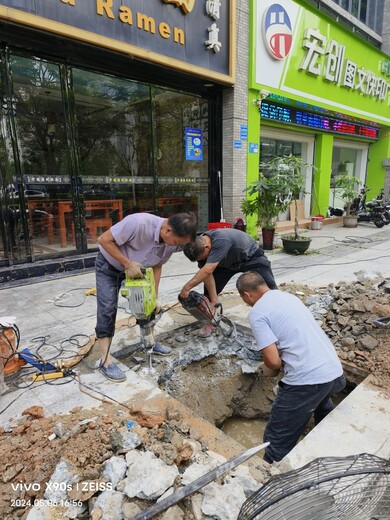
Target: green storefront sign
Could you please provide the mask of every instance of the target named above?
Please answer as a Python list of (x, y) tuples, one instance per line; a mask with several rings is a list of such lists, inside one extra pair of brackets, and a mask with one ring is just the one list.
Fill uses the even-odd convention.
[[(388, 57), (367, 43), (354, 36), (336, 22), (328, 20), (290, 0), (283, 1), (282, 5), (262, 0), (253, 0), (254, 15), (253, 20), (252, 72), (249, 86), (254, 89), (269, 87), (272, 92), (316, 106), (384, 124), (390, 124), (390, 82)], [(288, 50), (289, 32), (291, 36), (291, 46)], [(277, 58), (274, 54), (281, 50), (281, 57)], [(274, 8), (279, 5), (282, 9)], [(269, 21), (267, 25), (267, 14)]]
[[(361, 163), (359, 171), (361, 182), (366, 182), (375, 196), (384, 185), (385, 173), (382, 163), (390, 154), (390, 60), (386, 55), (304, 1), (285, 0), (277, 2), (270, 0), (252, 0), (248, 127), (248, 141), (260, 144), (260, 135), (267, 129), (277, 128), (283, 136), (286, 130), (313, 140), (315, 144), (313, 157), (306, 158), (317, 167), (317, 174), (308, 180), (307, 186), (314, 186), (310, 205), (305, 206), (307, 215), (309, 206), (312, 215), (318, 213), (326, 214), (330, 199), (331, 175), (335, 167), (333, 156), (334, 147), (346, 142), (348, 146), (367, 150), (368, 162)], [(248, 149), (248, 165), (247, 184), (257, 179), (260, 156), (251, 154)], [(248, 228), (255, 234), (255, 222), (249, 222)]]

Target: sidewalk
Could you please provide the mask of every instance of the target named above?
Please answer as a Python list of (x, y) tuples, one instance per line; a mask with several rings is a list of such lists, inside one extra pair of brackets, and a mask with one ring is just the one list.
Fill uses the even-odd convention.
[[(15, 316), (21, 337), (20, 347), (35, 347), (44, 341), (38, 338), (45, 337), (53, 353), (64, 345), (64, 341), (75, 335), (81, 344), (94, 334), (96, 303), (94, 296), (85, 296), (85, 291), (95, 286), (94, 272), (69, 277), (46, 280), (35, 280), (23, 286), (11, 287), (0, 290), (0, 316)], [(390, 225), (379, 230), (371, 224), (362, 224), (356, 229), (346, 229), (336, 223), (318, 231), (302, 230), (304, 234), (312, 238), (311, 254), (296, 257), (287, 255), (278, 249), (266, 253), (271, 261), (277, 283), (292, 282), (319, 285), (357, 279), (355, 273), (363, 270), (370, 274), (380, 273), (385, 277), (390, 277)], [(0, 411), (6, 408), (0, 415), (0, 426), (14, 418), (24, 409), (35, 404), (45, 406), (47, 413), (70, 411), (75, 404), (86, 407), (97, 406), (98, 402), (76, 391), (77, 382), (61, 386), (61, 396), (56, 388), (36, 384), (29, 390), (16, 390), (0, 397)], [(123, 365), (129, 380), (119, 386), (108, 381), (94, 369), (99, 356), (95, 349), (87, 359), (87, 366), (83, 368), (83, 380), (119, 400), (125, 400), (141, 391), (153, 393), (160, 392), (156, 385), (136, 374)], [(189, 262), (182, 253), (176, 253), (164, 267), (159, 296), (164, 306), (175, 302), (182, 286), (197, 270), (196, 264)], [(129, 319), (126, 299), (119, 298), (118, 320)], [(237, 317), (237, 323), (246, 323), (245, 308)], [(175, 330), (177, 324), (169, 319), (165, 326)], [(225, 289), (235, 291), (235, 278)], [(69, 343), (65, 343), (66, 348), (73, 348)]]

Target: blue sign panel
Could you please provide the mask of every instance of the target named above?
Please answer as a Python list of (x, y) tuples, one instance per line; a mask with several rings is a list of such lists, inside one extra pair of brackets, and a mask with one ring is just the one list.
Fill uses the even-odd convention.
[(242, 142), (239, 140), (234, 140), (234, 148), (239, 149), (243, 148), (242, 147)]
[(258, 143), (254, 143), (250, 142), (249, 145), (249, 153), (258, 154), (259, 150), (259, 146)]
[(197, 128), (185, 128), (185, 150), (186, 160), (199, 161), (203, 160), (203, 147), (202, 130)]
[(231, 56), (235, 53), (230, 52), (234, 44), (230, 28), (234, 22), (231, 7), (232, 0), (221, 2), (186, 0), (155, 0), (151, 1), (139, 0), (87, 0), (36, 0), (32, 1), (18, 0), (0, 0), (0, 19), (45, 31), (60, 34), (73, 40), (82, 41), (107, 48), (146, 60), (164, 64), (187, 72), (191, 70), (196, 74), (233, 84)]
[(248, 136), (248, 126), (246, 125), (240, 125), (240, 139), (243, 140), (247, 140)]

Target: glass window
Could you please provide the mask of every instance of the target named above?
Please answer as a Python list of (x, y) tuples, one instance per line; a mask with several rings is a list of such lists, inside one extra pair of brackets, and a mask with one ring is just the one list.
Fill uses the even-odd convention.
[(359, 19), (359, 7), (360, 1), (358, 0), (352, 0), (351, 10), (350, 11), (353, 16), (358, 19)]
[(73, 78), (77, 124), (78, 143), (81, 163), (87, 242), (89, 247), (96, 247), (97, 236), (128, 214), (143, 211), (154, 211), (154, 191), (150, 87), (127, 80), (78, 69), (73, 69)]
[(363, 23), (372, 29), (378, 34), (382, 34), (382, 24), (384, 8), (384, 0), (334, 0), (334, 2)]
[[(209, 174), (208, 133), (209, 101), (201, 97), (156, 87), (125, 79), (31, 57), (22, 56), (15, 52), (10, 58), (12, 110), (8, 111), (7, 99), (1, 82), (1, 122), (0, 155), (2, 159), (0, 182), (0, 262), (6, 263), (11, 252), (14, 260), (22, 261), (52, 254), (97, 247), (97, 237), (127, 215), (136, 212), (150, 212), (166, 217), (182, 211), (193, 211), (198, 215), (199, 229), (207, 229)], [(14, 117), (17, 145), (12, 147), (10, 125)]]
[[(12, 76), (13, 92), (12, 97), (18, 145), (18, 153), (22, 177), (14, 180), (14, 207), (21, 218), (23, 213), (27, 216), (19, 220), (28, 222), (28, 227), (23, 229), (19, 235), (27, 246), (32, 245), (31, 254), (32, 258), (48, 255), (64, 248), (75, 249), (73, 221), (71, 215), (65, 221), (59, 213), (60, 204), (64, 203), (70, 206), (71, 188), (68, 167), (68, 147), (65, 123), (65, 110), (62, 93), (60, 69), (59, 65), (35, 58), (12, 55), (10, 65)], [(69, 233), (69, 244), (65, 239)]]
[[(156, 149), (158, 185), (157, 209), (160, 215), (166, 217), (181, 211), (194, 211), (197, 215), (199, 229), (206, 229), (208, 220), (208, 103), (205, 99), (177, 92), (157, 88), (153, 90), (153, 102), (155, 110), (156, 132)], [(198, 213), (198, 208), (202, 208), (202, 213)]]
[(360, 7), (360, 11), (359, 18), (363, 23), (367, 24), (367, 0), (361, 0)]
[(287, 155), (293, 155), (296, 157), (302, 157), (302, 143), (294, 141), (280, 140), (268, 138), (261, 138), (260, 145), (260, 161), (264, 162), (278, 156)]

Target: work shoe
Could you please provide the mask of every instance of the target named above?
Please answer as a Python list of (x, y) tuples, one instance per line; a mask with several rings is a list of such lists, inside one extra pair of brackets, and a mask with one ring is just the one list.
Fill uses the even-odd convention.
[(100, 365), (98, 369), (106, 378), (114, 382), (122, 382), (126, 380), (126, 376), (124, 372), (116, 365), (112, 363), (105, 367), (104, 367), (101, 362)]
[(202, 338), (206, 338), (210, 336), (214, 330), (215, 328), (213, 324), (211, 323), (207, 323), (209, 324), (205, 324), (197, 333), (198, 337)]
[(158, 342), (157, 341), (153, 347), (152, 346), (151, 353), (154, 354), (165, 356), (168, 356), (172, 354), (172, 349), (169, 347), (165, 346)]

